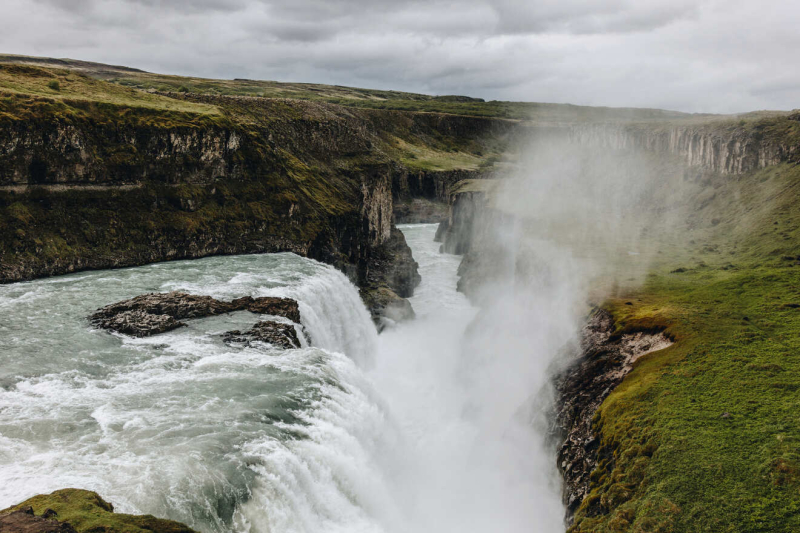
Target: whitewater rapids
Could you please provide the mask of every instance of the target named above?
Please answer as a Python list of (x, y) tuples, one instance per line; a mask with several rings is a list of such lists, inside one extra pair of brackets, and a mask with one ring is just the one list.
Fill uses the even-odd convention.
[[(435, 225), (401, 226), (420, 266), (422, 281), (411, 301), (418, 318), (377, 334), (355, 288), (341, 273), (326, 265), (290, 254), (219, 257), (77, 274), (0, 287), (0, 509), (35, 495), (71, 486), (97, 491), (120, 512), (145, 513), (177, 520), (203, 532), (342, 533), (563, 532), (562, 511), (552, 453), (535, 421), (547, 406), (505, 395), (503, 377), (505, 351), (521, 351), (500, 342), (482, 358), (464, 356), (484, 344), (466, 331), (480, 326), (476, 309), (456, 290), (458, 257), (441, 254), (433, 240)], [(250, 327), (259, 317), (246, 312), (189, 321), (189, 327), (142, 340), (91, 329), (86, 318), (95, 308), (143, 293), (179, 290), (226, 299), (244, 296), (288, 296), (301, 303), (303, 347), (287, 351), (224, 345), (220, 333)], [(535, 388), (547, 381), (538, 369), (537, 378), (525, 383)]]

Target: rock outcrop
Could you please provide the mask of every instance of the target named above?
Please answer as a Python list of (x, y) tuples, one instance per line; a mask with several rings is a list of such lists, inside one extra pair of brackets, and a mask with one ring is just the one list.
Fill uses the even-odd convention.
[(134, 515), (115, 513), (113, 505), (102, 498), (95, 492), (79, 489), (69, 488), (56, 491), (50, 494), (35, 496), (7, 509), (0, 511), (0, 530), (4, 533), (142, 533), (196, 533), (192, 528), (175, 521), (162, 519), (149, 515)]
[(300, 347), (300, 342), (294, 325), (272, 321), (262, 321), (257, 323), (250, 329), (244, 332), (237, 330), (230, 331), (223, 334), (223, 340), (227, 343), (232, 343), (250, 345), (255, 342), (267, 343), (280, 348), (289, 349)]
[(218, 315), (243, 310), (259, 314), (264, 314), (284, 317), (296, 323), (300, 322), (299, 304), (293, 299), (276, 297), (243, 297), (227, 302), (207, 296), (200, 296), (174, 291), (167, 293), (155, 293), (143, 295), (106, 306), (98, 310), (89, 317), (92, 324), (100, 328), (139, 337), (144, 337), (186, 326), (179, 320)]
[(732, 120), (710, 119), (706, 123), (692, 124), (673, 123), (593, 124), (576, 124), (569, 127), (568, 135), (571, 141), (583, 145), (621, 150), (641, 150), (650, 152), (670, 154), (681, 157), (687, 166), (700, 168), (720, 174), (739, 174), (787, 161), (796, 161), (800, 156), (800, 144), (790, 135), (785, 135), (783, 124), (790, 121), (790, 117), (779, 117), (768, 121), (759, 122), (755, 120), (738, 122)]
[(19, 510), (13, 511), (5, 515), (0, 515), (0, 532), (7, 533), (77, 533), (75, 529), (69, 524), (64, 522), (60, 522), (52, 517), (58, 515), (49, 509), (44, 512), (42, 516), (36, 516), (32, 507), (28, 506)]
[(415, 317), (415, 313), (410, 303), (406, 299), (398, 297), (395, 292), (384, 288), (379, 288), (368, 291), (362, 291), (362, 299), (373, 317), (378, 317), (374, 320), (380, 332), (389, 324), (409, 320)]
[(589, 492), (590, 476), (597, 466), (599, 440), (593, 429), (593, 418), (600, 405), (631, 370), (636, 360), (649, 353), (666, 348), (672, 344), (672, 340), (662, 332), (643, 331), (614, 335), (614, 318), (605, 310), (597, 309), (592, 314), (583, 330), (580, 356), (555, 379), (557, 396), (555, 419), (562, 441), (558, 454), (558, 465), (564, 477), (564, 498), (569, 521), (577, 508)]
[(418, 265), (412, 256), (409, 248), (401, 231), (394, 228), (387, 243), (376, 249), (364, 279), (361, 283), (361, 296), (378, 327), (383, 323), (382, 319), (388, 312), (392, 320), (401, 320), (413, 317), (413, 310), (405, 298), (412, 296), (415, 288), (420, 282), (421, 278), (417, 270)]
[(177, 320), (173, 317), (166, 314), (156, 314), (142, 310), (129, 310), (116, 313), (108, 313), (101, 318), (92, 316), (93, 324), (103, 329), (137, 337), (146, 337), (162, 333), (186, 326), (186, 324)]

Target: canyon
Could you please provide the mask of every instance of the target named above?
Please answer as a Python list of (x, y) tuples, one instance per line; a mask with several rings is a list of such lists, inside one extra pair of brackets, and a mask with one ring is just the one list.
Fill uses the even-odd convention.
[[(496, 322), (528, 319), (526, 302), (559, 309), (566, 299), (575, 307), (552, 314), (576, 330), (552, 333), (560, 352), (550, 349), (534, 376), (550, 376), (540, 389), (551, 396), (547, 451), (562, 477), (569, 531), (688, 531), (697, 516), (708, 516), (704, 531), (740, 518), (732, 511), (722, 517), (675, 481), (687, 476), (676, 450), (679, 443), (714, 427), (719, 442), (729, 443), (725, 425), (740, 420), (735, 385), (723, 390), (720, 400), (701, 396), (687, 381), (743, 373), (764, 392), (765, 404), (789, 401), (774, 391), (796, 390), (786, 371), (792, 358), (746, 362), (743, 354), (706, 356), (730, 349), (720, 330), (746, 345), (778, 342), (758, 353), (783, 355), (793, 342), (797, 244), (797, 170), (800, 159), (800, 113), (759, 112), (730, 116), (534, 104), (527, 108), (469, 99), (444, 99), (332, 87), (285, 86), (301, 97), (269, 96), (274, 87), (247, 80), (200, 82), (93, 63), (0, 56), (0, 279), (13, 294), (15, 283), (85, 271), (107, 285), (108, 269), (149, 265), (191, 271), (181, 260), (204, 258), (214, 276), (249, 279), (263, 271), (249, 266), (245, 254), (273, 254), (300, 272), (306, 269), (339, 291), (339, 297), (318, 288), (312, 275), (300, 285), (285, 272), (276, 294), (248, 284), (245, 292), (230, 295), (218, 279), (210, 301), (226, 309), (213, 316), (244, 310), (261, 297), (294, 301), (291, 321), (311, 332), (309, 337), (273, 319), (251, 323), (238, 316), (201, 334), (235, 344), (244, 366), (255, 341), (310, 354), (315, 348), (345, 353), (367, 369), (377, 331), (390, 340), (404, 327), (419, 333), (433, 308), (426, 293), (420, 320), (412, 302), (423, 278), (407, 239), (416, 224), (439, 223), (435, 238), (440, 253), (460, 255), (456, 287), (479, 311), (464, 333), (475, 346), (493, 346), (485, 332), (526, 333)], [(621, 162), (622, 187), (607, 192), (589, 179), (569, 200), (587, 200), (583, 231), (545, 261), (546, 242), (524, 240), (558, 219), (536, 218), (547, 202), (519, 206), (542, 191), (563, 195), (527, 177), (548, 166), (528, 158), (531, 147), (551, 143), (562, 156), (556, 169), (577, 165), (590, 178)], [(742, 476), (766, 480), (752, 487), (782, 502), (797, 484), (795, 455), (776, 444), (759, 449), (759, 465), (746, 464)], [(113, 326), (124, 333), (189, 335), (198, 326), (159, 312), (141, 324)], [(373, 395), (352, 363), (318, 351), (307, 357), (329, 361), (358, 398)], [(220, 531), (234, 523), (240, 485), (215, 504), (223, 511), (196, 520)], [(618, 208), (626, 217), (595, 227), (594, 208), (633, 191), (643, 199)], [(586, 295), (558, 275), (588, 257), (605, 264), (586, 278)], [(307, 429), (280, 406), (271, 415), (290, 440)], [(140, 293), (181, 289), (160, 278), (140, 284)], [(59, 527), (15, 506), (13, 519)], [(369, 330), (347, 283), (354, 284), (375, 328)], [(567, 293), (547, 293), (551, 285), (530, 286), (525, 279), (566, 284)], [(328, 390), (328, 383), (319, 386), (342, 403), (337, 409), (367, 409)], [(593, 238), (618, 256), (593, 256)], [(459, 299), (452, 312), (462, 321), (471, 308)], [(462, 407), (483, 425), (480, 406), (467, 402)], [(710, 465), (698, 479), (710, 487), (716, 478)], [(169, 338), (164, 344), (180, 353), (183, 337)], [(692, 406), (663, 413), (658, 407), (679, 402)], [(759, 286), (779, 304), (763, 307)], [(373, 426), (376, 407), (357, 412)], [(321, 319), (340, 312), (326, 304), (336, 300), (347, 316)], [(190, 512), (170, 507), (171, 516), (194, 519)], [(764, 419), (784, 428), (776, 410)], [(334, 267), (346, 280), (304, 258)], [(397, 385), (378, 372), (375, 379), (391, 388)], [(214, 260), (230, 255), (231, 271)], [(161, 347), (144, 345), (157, 359)], [(472, 398), (491, 404), (491, 393)], [(51, 80), (59, 80), (60, 90), (47, 89)], [(721, 464), (717, 455), (702, 465)], [(133, 269), (131, 276), (156, 275)], [(257, 314), (284, 316), (261, 308)]]

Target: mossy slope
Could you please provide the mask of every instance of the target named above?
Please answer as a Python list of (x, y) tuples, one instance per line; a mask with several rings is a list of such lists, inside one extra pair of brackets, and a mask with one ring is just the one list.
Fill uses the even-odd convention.
[(709, 182), (712, 186), (691, 205), (682, 238), (667, 245), (643, 287), (606, 303), (621, 330), (661, 326), (677, 341), (671, 348), (643, 357), (597, 412), (594, 425), (601, 440), (598, 468), (593, 474), (593, 490), (578, 510), (572, 532), (800, 532), (800, 362), (800, 166), (782, 165), (736, 178)]

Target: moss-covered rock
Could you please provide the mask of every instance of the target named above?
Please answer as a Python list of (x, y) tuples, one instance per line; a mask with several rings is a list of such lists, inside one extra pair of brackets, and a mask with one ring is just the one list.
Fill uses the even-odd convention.
[[(115, 513), (112, 505), (94, 492), (86, 490), (69, 488), (56, 491), (50, 494), (35, 496), (0, 512), (0, 525), (3, 517), (17, 511), (31, 508), (34, 516), (46, 516), (56, 520), (62, 524), (67, 524), (79, 533), (155, 533), (196, 533), (192, 528), (175, 521), (162, 519), (149, 515), (134, 515)], [(35, 529), (21, 530), (30, 533), (53, 531), (68, 531), (68, 529), (45, 529), (54, 525), (45, 523), (53, 520), (30, 521), (28, 525)], [(1, 531), (7, 531), (1, 527)]]

